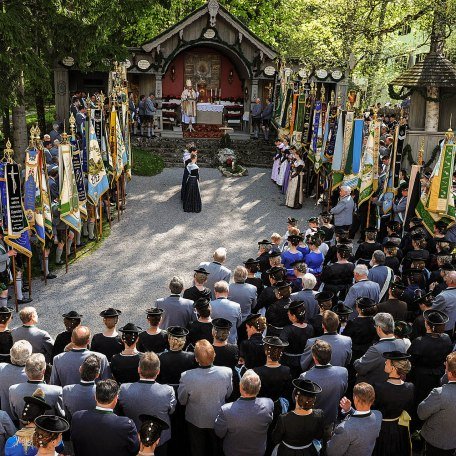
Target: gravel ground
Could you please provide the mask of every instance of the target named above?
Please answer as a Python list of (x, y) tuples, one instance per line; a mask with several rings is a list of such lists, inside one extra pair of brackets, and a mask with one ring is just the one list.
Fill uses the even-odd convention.
[(283, 234), (286, 230), (286, 220), (288, 216), (293, 216), (303, 221), (320, 210), (315, 207), (315, 200), (308, 200), (302, 210), (293, 210), (283, 206), (284, 197), (270, 178), (270, 170), (251, 168), (247, 177), (229, 179), (222, 177), (217, 169), (200, 169), (203, 209), (200, 214), (183, 212), (180, 200), (180, 187), (182, 176), (182, 168), (170, 168), (153, 177), (134, 177), (128, 188), (127, 207), (120, 222), (114, 221), (111, 234), (99, 249), (72, 264), (67, 275), (64, 269), (57, 270), (58, 278), (47, 282), (47, 286), (39, 279), (33, 280), (33, 305), (37, 308), (40, 319), (39, 326), (48, 331), (54, 336), (64, 329), (61, 314), (74, 308), (84, 314), (83, 323), (89, 325), (93, 332), (99, 332), (102, 326), (99, 311), (111, 306), (122, 310), (121, 325), (131, 321), (143, 327), (147, 324), (144, 310), (150, 307), (157, 298), (167, 296), (169, 279), (174, 275), (182, 276), (186, 287), (191, 285), (193, 270), (200, 262), (211, 260), (212, 254), (217, 247), (224, 246), (228, 251), (226, 266), (232, 269), (247, 258), (256, 256), (257, 241), (269, 237), (274, 231)]

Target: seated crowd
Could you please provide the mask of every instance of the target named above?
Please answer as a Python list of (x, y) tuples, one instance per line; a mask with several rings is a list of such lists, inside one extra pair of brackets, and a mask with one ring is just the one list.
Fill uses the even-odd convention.
[(24, 307), (19, 314), (22, 325), (10, 330), (13, 309), (0, 306), (0, 456), (72, 454), (78, 456), (180, 455), (277, 456), (321, 455), (336, 456), (410, 456), (413, 448), (428, 455), (455, 455), (456, 437), (452, 424), (456, 417), (456, 354), (453, 346), (456, 315), (456, 274), (451, 253), (453, 246), (445, 237), (444, 227), (432, 238), (424, 229), (419, 219), (414, 219), (404, 237), (398, 222), (388, 223), (387, 234), (381, 239), (375, 229), (366, 229), (366, 240), (355, 249), (345, 227), (335, 230), (327, 213), (308, 219), (308, 227), (300, 231), (297, 219), (288, 219), (287, 233), (258, 241), (258, 252), (231, 271), (225, 265), (227, 251), (218, 247), (211, 261), (201, 263), (194, 271), (192, 284), (185, 289), (183, 279), (174, 276), (169, 283), (170, 295), (159, 299), (144, 312), (145, 330), (131, 322), (121, 322), (122, 310), (109, 308), (100, 313), (104, 326), (103, 332), (92, 335), (81, 314), (73, 309), (62, 316), (65, 330), (54, 338), (40, 328), (36, 308)]

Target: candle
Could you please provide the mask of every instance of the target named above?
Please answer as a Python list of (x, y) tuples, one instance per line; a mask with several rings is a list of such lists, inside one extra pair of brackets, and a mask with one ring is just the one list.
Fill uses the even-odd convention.
[(221, 87), (219, 90), (219, 99), (221, 99)]
[(212, 99), (212, 89), (210, 89), (210, 95)]

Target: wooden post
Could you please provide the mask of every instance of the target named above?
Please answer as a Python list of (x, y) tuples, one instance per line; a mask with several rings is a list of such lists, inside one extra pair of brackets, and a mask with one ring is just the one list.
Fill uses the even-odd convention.
[(119, 179), (117, 179), (116, 184), (117, 193), (116, 197), (117, 207), (117, 216), (119, 222), (120, 220), (120, 190)]
[(46, 259), (45, 246), (43, 246), (43, 267), (44, 279), (45, 285), (47, 285), (47, 281), (46, 264)]
[(18, 303), (16, 285), (16, 267), (15, 256), (12, 256), (13, 274), (13, 283), (15, 299), (15, 307), (17, 313), (19, 311), (18, 307)]
[(28, 260), (28, 266), (27, 264), (28, 272), (28, 279), (29, 293), (29, 298), (32, 299), (32, 287), (31, 272), (32, 266), (31, 261), (31, 257), (29, 257)]
[(371, 205), (370, 200), (371, 199), (367, 200), (368, 207), (367, 216), (366, 224), (366, 228), (368, 228), (370, 224), (370, 219)]
[(68, 251), (67, 247), (68, 241), (68, 229), (66, 226), (65, 233), (65, 242), (64, 246), (65, 252), (65, 257), (66, 273), (68, 273)]
[(99, 219), (98, 217), (99, 223), (99, 238), (101, 241), (102, 237), (103, 230), (102, 219), (103, 221), (102, 213), (103, 211), (102, 198), (100, 198), (99, 205)]

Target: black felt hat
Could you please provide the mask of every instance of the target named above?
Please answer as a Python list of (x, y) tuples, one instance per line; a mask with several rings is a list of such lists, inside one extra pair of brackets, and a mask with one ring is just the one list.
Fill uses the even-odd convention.
[(222, 318), (217, 318), (212, 320), (212, 324), (214, 328), (219, 329), (231, 329), (232, 325), (232, 324), (229, 320)]
[(260, 262), (260, 260), (251, 258), (250, 258), (246, 261), (242, 263), (246, 266), (248, 265), (259, 264)]
[(69, 319), (82, 319), (83, 315), (78, 313), (78, 312), (73, 310), (66, 313), (62, 314), (62, 317)]
[(411, 334), (412, 332), (412, 328), (411, 324), (408, 323), (403, 321), (395, 321), (394, 334), (397, 336), (402, 338), (407, 336)]
[(209, 275), (210, 273), (205, 269), (201, 267), (197, 269), (194, 269), (194, 272), (197, 273), (206, 274), (204, 275)]
[(287, 219), (287, 223), (290, 224), (295, 224), (299, 221), (296, 218), (292, 217), (288, 217)]
[(272, 242), (270, 240), (264, 239), (260, 241), (258, 241), (258, 245), (272, 245)]
[(291, 283), (284, 281), (280, 281), (276, 283), (274, 288), (277, 290), (285, 289), (291, 286)]
[(418, 226), (422, 225), (423, 221), (420, 217), (416, 217), (416, 216), (410, 219), (410, 223), (412, 223), (416, 226)]
[(401, 191), (408, 190), (408, 183), (402, 183), (401, 185), (400, 183), (399, 190)]
[(383, 245), (383, 247), (388, 248), (397, 247), (397, 243), (394, 242), (390, 240), (387, 240)]
[(319, 302), (324, 302), (332, 300), (334, 296), (334, 294), (333, 292), (323, 291), (321, 292), (320, 292), (315, 295), (315, 299)]
[(430, 309), (423, 312), (423, 316), (426, 321), (431, 325), (445, 325), (449, 320), (449, 319), (448, 315), (443, 312), (436, 310), (435, 310)]
[(182, 338), (187, 336), (189, 332), (187, 329), (179, 326), (170, 326), (172, 327), (168, 327), (167, 330), (168, 335), (179, 338)]
[(370, 226), (372, 227), (367, 227), (365, 230), (365, 232), (370, 232), (374, 233), (378, 232), (378, 229), (375, 227), (374, 227)]
[(196, 310), (201, 309), (209, 307), (210, 303), (210, 300), (206, 298), (198, 298), (194, 303), (193, 305)]
[(284, 308), (284, 309), (291, 310), (299, 308), (304, 306), (305, 305), (304, 301), (291, 301), (290, 303), (285, 305)]
[(317, 384), (309, 380), (305, 379), (298, 379), (293, 379), (292, 383), (295, 389), (299, 391), (301, 393), (308, 396), (315, 396), (321, 392), (322, 388)]
[(260, 313), (257, 313), (253, 314), (249, 314), (243, 322), (243, 324), (249, 323), (254, 320), (262, 316)]
[(440, 268), (440, 270), (447, 271), (454, 271), (455, 269), (455, 267), (450, 263), (444, 263)]
[(416, 232), (411, 235), (411, 239), (416, 241), (423, 240), (425, 239), (425, 235), (421, 232), (419, 231), (417, 232)]
[(377, 304), (373, 299), (365, 297), (361, 297), (356, 299), (356, 304), (361, 310), (373, 307)]
[(435, 243), (450, 243), (450, 241), (445, 237), (434, 237), (433, 239)]
[(383, 356), (385, 359), (394, 360), (403, 360), (408, 359), (412, 356), (408, 354), (398, 351), (392, 351), (390, 352), (385, 352), (384, 351)]
[(335, 234), (340, 235), (348, 235), (349, 231), (344, 229), (345, 228), (338, 227), (336, 228), (335, 229)]
[(152, 433), (155, 429), (159, 435), (164, 429), (165, 430), (169, 429), (169, 425), (166, 422), (159, 418), (155, 416), (145, 414), (141, 414), (140, 416), (139, 414), (139, 420), (143, 423), (141, 424), (148, 423), (154, 427), (148, 430), (148, 431)]
[(162, 315), (164, 311), (164, 310), (159, 308), (151, 308), (146, 310), (146, 314), (149, 316), (150, 315), (157, 315), (155, 316)]
[(1, 306), (0, 309), (0, 314), (5, 314), (7, 315), (12, 314), (13, 310), (14, 309), (6, 306)]
[(306, 221), (309, 223), (318, 223), (318, 217), (311, 217)]
[(401, 281), (397, 280), (391, 282), (390, 287), (392, 289), (397, 289), (402, 291), (406, 289), (406, 287)]
[(280, 257), (281, 255), (281, 253), (277, 251), (273, 251), (268, 254), (269, 258)]
[(23, 416), (25, 416), (28, 412), (29, 408), (34, 407), (43, 413), (48, 410), (51, 410), (53, 407), (45, 402), (45, 398), (37, 395), (38, 396), (26, 396), (23, 398), (25, 406), (24, 407)]
[(413, 304), (422, 304), (422, 303), (426, 304), (430, 304), (434, 300), (434, 296), (432, 291), (425, 293), (425, 292), (421, 290), (416, 290), (422, 292), (421, 296), (418, 296), (414, 299)]
[(47, 432), (54, 433), (62, 433), (67, 431), (70, 427), (69, 423), (64, 419), (60, 417), (52, 415), (43, 415), (36, 418), (34, 422), (37, 428), (41, 429)]
[(127, 324), (120, 328), (119, 327), (119, 332), (126, 333), (140, 333), (142, 330), (142, 328), (138, 326), (137, 326), (133, 323), (127, 323)]
[(338, 315), (343, 316), (349, 315), (349, 314), (353, 313), (353, 309), (349, 308), (349, 307), (344, 305), (343, 301), (339, 301), (333, 308), (332, 306), (332, 311)]
[(300, 235), (293, 234), (288, 236), (287, 241), (294, 242), (299, 242), (303, 241), (303, 237)]
[(281, 340), (279, 337), (275, 336), (267, 336), (263, 338), (263, 342), (264, 344), (276, 347), (280, 347), (283, 348), (289, 345), (289, 343)]
[(121, 315), (122, 313), (120, 310), (112, 308), (109, 308), (105, 310), (101, 312), (100, 311), (100, 316), (104, 318), (108, 318), (117, 317)]

